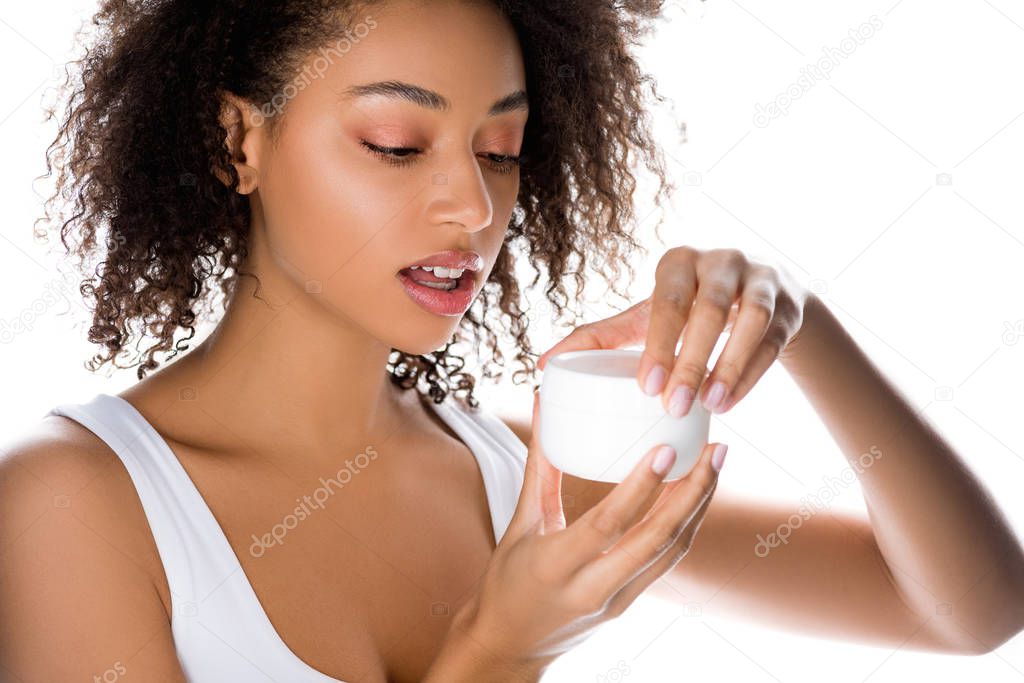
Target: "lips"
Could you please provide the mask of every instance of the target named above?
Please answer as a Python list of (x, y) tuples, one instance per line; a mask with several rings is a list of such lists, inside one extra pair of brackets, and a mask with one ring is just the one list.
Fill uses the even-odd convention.
[[(456, 281), (456, 286), (451, 289), (434, 288), (412, 279), (408, 274), (409, 269), (404, 269), (396, 275), (408, 296), (423, 309), (433, 314), (445, 316), (461, 316), (467, 311), (474, 297), (475, 291), (475, 284), (473, 280), (473, 271), (465, 271), (461, 277)], [(418, 273), (421, 271), (417, 270), (411, 272)]]

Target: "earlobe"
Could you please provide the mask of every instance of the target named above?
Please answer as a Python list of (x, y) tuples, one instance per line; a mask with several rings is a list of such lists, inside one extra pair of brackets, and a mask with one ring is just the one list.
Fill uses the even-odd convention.
[[(257, 139), (260, 134), (260, 126), (255, 123), (262, 120), (249, 102), (231, 93), (224, 93), (221, 106), (220, 123), (225, 132), (224, 143), (232, 163), (235, 168), (239, 178), (237, 190), (239, 194), (247, 195), (254, 191), (258, 185), (258, 143)], [(230, 186), (231, 180), (222, 169), (215, 169), (214, 173), (225, 185)]]
[(256, 190), (257, 180), (254, 169), (244, 164), (236, 164), (236, 169), (239, 174), (239, 184), (237, 190), (238, 194), (247, 195)]

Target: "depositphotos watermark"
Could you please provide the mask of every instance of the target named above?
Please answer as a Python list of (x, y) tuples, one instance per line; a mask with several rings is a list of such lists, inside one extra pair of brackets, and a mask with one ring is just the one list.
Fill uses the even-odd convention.
[(764, 128), (774, 119), (787, 114), (792, 103), (814, 87), (818, 81), (830, 79), (832, 71), (842, 63), (842, 59), (848, 58), (857, 48), (882, 28), (883, 24), (876, 14), (856, 28), (849, 30), (849, 37), (840, 41), (839, 46), (823, 47), (824, 56), (801, 68), (799, 77), (766, 105), (756, 104), (753, 122), (756, 127)]
[(93, 679), (94, 683), (114, 683), (127, 673), (127, 670), (124, 664), (120, 660), (116, 660), (114, 665), (106, 670), (101, 674), (94, 674)]
[[(755, 556), (762, 558), (767, 556), (771, 549), (787, 543), (793, 531), (801, 526), (804, 520), (808, 519), (819, 511), (828, 507), (833, 499), (852, 482), (857, 481), (857, 475), (878, 461), (882, 456), (881, 450), (873, 444), (868, 451), (859, 455), (854, 465), (843, 470), (839, 477), (831, 476), (823, 477), (825, 484), (815, 494), (805, 495), (801, 500), (801, 505), (797, 511), (765, 538), (760, 534), (756, 534), (757, 542), (754, 547)], [(815, 509), (810, 509), (804, 502), (808, 498)], [(833, 487), (838, 484), (839, 490)]]
[(309, 517), (313, 511), (324, 507), (324, 503), (335, 493), (332, 484), (340, 490), (368, 465), (370, 461), (375, 460), (380, 454), (372, 447), (368, 447), (352, 459), (346, 459), (344, 467), (338, 470), (335, 476), (326, 480), (320, 476), (321, 486), (313, 491), (312, 496), (308, 495), (295, 499), (299, 504), (268, 532), (259, 537), (252, 533), (253, 542), (249, 548), (250, 555), (257, 558), (262, 557), (270, 546), (284, 545), (284, 538), (289, 530), (293, 529), (302, 521)]
[(1008, 321), (1003, 322), (1004, 328), (1002, 336), (1003, 343), (1007, 345), (1014, 345), (1022, 338), (1024, 338), (1024, 319), (1020, 319), (1014, 322)]
[(336, 41), (332, 47), (321, 47), (316, 50), (317, 57), (303, 67), (299, 75), (290, 81), (266, 103), (259, 107), (253, 118), (253, 125), (261, 126), (265, 119), (282, 113), (288, 101), (292, 100), (314, 80), (322, 77), (330, 65), (334, 64), (334, 59), (342, 57), (364, 38), (379, 24), (368, 14), (364, 19), (351, 28), (344, 31), (344, 36)]
[(58, 275), (44, 284), (41, 292), (33, 299), (25, 304), (16, 314), (9, 318), (0, 318), (0, 345), (5, 345), (14, 341), (20, 334), (32, 332), (38, 321), (62, 304), (66, 304), (68, 311), (73, 305), (83, 311), (91, 313), (84, 303), (80, 295), (76, 296), (79, 283), (77, 274), (60, 263), (56, 264)]

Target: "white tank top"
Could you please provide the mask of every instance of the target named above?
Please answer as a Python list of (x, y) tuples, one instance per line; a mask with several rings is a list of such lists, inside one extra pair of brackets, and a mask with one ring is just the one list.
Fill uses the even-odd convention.
[[(133, 405), (119, 396), (101, 393), (85, 403), (58, 405), (45, 414), (71, 417), (97, 435), (119, 456), (134, 484), (154, 536), (171, 595), (173, 636), (179, 661), (189, 683), (223, 683), (229, 681), (267, 681), (279, 683), (343, 683), (306, 664), (285, 644), (269, 620), (217, 520), (168, 444)], [(482, 408), (474, 409), (448, 396), (442, 404), (426, 400), (473, 453), (481, 471), (496, 541), (501, 539), (514, 513), (524, 476), (527, 448), (503, 421)]]

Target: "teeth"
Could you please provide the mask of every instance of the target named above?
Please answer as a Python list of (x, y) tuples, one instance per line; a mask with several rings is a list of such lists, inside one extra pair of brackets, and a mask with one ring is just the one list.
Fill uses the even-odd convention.
[(436, 267), (433, 271), (434, 275), (438, 277), (456, 279), (460, 277), (463, 273), (463, 269), (453, 268), (446, 268)]
[(464, 269), (452, 268), (447, 268), (439, 266), (411, 266), (410, 270), (422, 269), (432, 273), (439, 278), (444, 278), (457, 279), (464, 273)]

